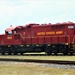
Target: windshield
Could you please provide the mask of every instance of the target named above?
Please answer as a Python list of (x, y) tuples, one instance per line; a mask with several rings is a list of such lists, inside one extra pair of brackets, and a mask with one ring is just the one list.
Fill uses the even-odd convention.
[(12, 31), (10, 31), (6, 33), (8, 34), (6, 35), (12, 35)]

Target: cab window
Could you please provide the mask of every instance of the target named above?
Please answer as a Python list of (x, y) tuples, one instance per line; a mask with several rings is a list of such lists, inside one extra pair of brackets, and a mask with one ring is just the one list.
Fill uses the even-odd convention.
[(8, 34), (6, 35), (12, 35), (12, 31), (10, 31), (6, 33)]
[(16, 34), (16, 31), (14, 31), (14, 34)]

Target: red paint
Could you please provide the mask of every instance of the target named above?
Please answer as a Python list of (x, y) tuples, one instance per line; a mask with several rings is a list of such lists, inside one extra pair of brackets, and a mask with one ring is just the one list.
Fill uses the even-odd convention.
[[(73, 28), (75, 24), (75, 23), (68, 22), (70, 23), (64, 23), (50, 24), (52, 23), (46, 24), (40, 24), (42, 25), (36, 24), (29, 24), (25, 26), (10, 27), (5, 30), (6, 32), (6, 34), (4, 35), (0, 35), (0, 45), (13, 45), (28, 44), (56, 44), (63, 43), (61, 44), (66, 43), (74, 43), (75, 41), (75, 36), (74, 38), (75, 32), (75, 28)], [(8, 31), (12, 31), (13, 32), (12, 35), (7, 35), (7, 33)], [(14, 32), (14, 31), (16, 31), (15, 35)], [(12, 36), (12, 40), (11, 38)], [(10, 39), (7, 39), (8, 38)]]

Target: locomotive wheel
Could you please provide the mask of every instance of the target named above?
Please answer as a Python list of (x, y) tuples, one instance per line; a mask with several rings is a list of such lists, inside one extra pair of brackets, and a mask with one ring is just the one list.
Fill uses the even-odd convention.
[(51, 55), (51, 52), (48, 54)]
[(8, 53), (8, 55), (11, 55), (11, 51), (12, 52), (9, 48)]
[(5, 52), (3, 50), (2, 55), (5, 55)]
[(17, 55), (17, 52), (14, 52), (14, 55)]
[(54, 55), (57, 55), (58, 51), (58, 50), (59, 49), (55, 48), (51, 51), (53, 51)]
[(70, 54), (71, 55), (73, 55), (72, 51)]
[(57, 55), (57, 52), (55, 52), (54, 55)]
[(51, 52), (44, 52), (48, 55), (51, 55)]
[(20, 54), (23, 55), (23, 53)]
[(51, 55), (51, 53), (46, 52), (47, 55)]
[(62, 53), (65, 55), (68, 55), (68, 53), (66, 52)]
[(11, 52), (9, 52), (8, 55), (11, 55)]
[(45, 52), (47, 55), (51, 55), (52, 51), (50, 48), (46, 48), (45, 51)]
[(67, 48), (63, 48), (64, 51), (63, 52), (64, 55), (68, 55), (68, 49)]
[(4, 55), (5, 55), (5, 50), (2, 50), (1, 54)]

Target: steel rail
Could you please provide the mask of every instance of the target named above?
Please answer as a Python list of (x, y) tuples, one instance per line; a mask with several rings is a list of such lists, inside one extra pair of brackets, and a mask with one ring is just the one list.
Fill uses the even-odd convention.
[(56, 64), (69, 65), (75, 65), (75, 61), (69, 61), (57, 60), (41, 60), (29, 59), (16, 59), (4, 58), (0, 58), (0, 61), (4, 61), (15, 62), (30, 62), (39, 63), (43, 63)]

